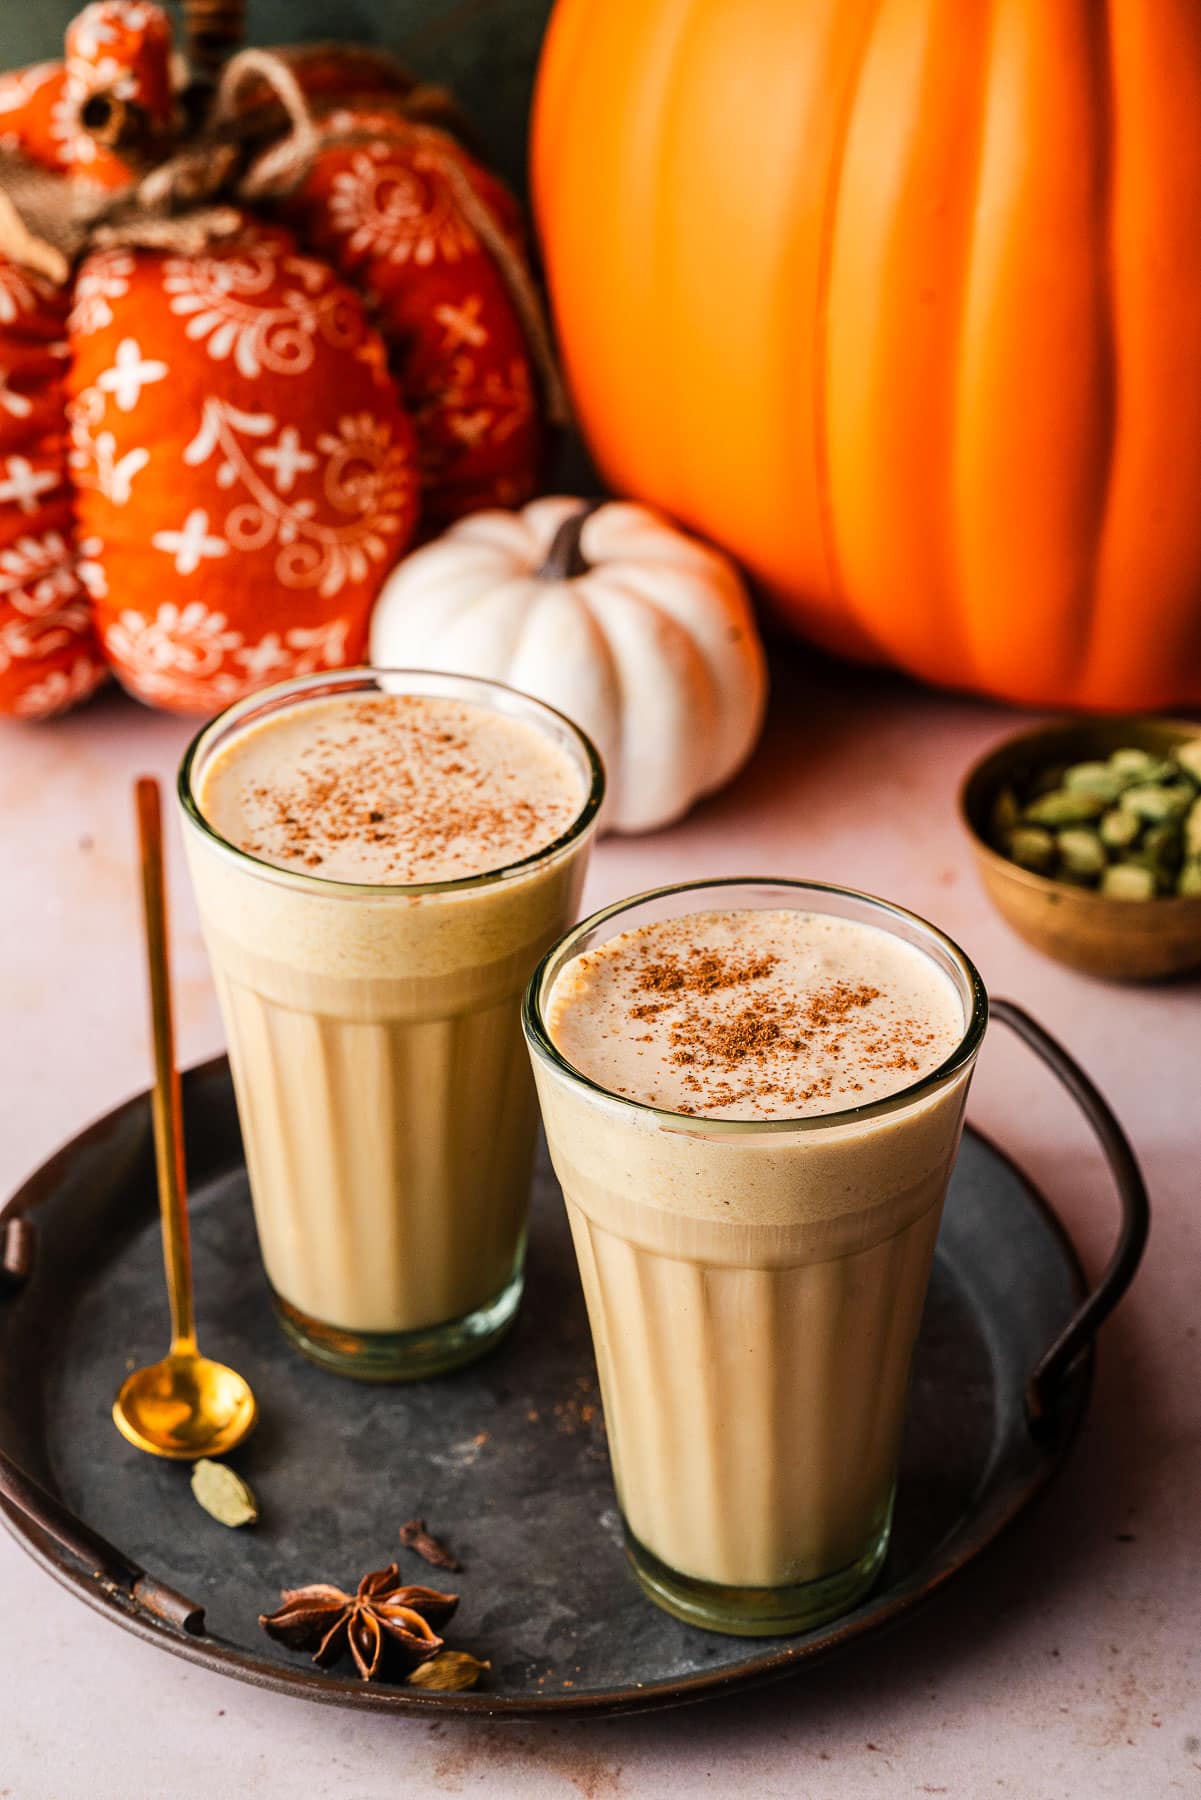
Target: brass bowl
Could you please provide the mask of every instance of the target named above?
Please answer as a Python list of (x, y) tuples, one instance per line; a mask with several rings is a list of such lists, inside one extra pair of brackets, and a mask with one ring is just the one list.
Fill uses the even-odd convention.
[(1038, 728), (1011, 736), (971, 768), (960, 790), (960, 813), (970, 837), (978, 871), (988, 895), (1014, 930), (1035, 948), (1078, 971), (1118, 980), (1144, 981), (1179, 975), (1201, 968), (1201, 895), (1133, 901), (1104, 897), (1098, 892), (1021, 868), (994, 849), (989, 840), (992, 808), (999, 790), (1008, 784), (1018, 787), (1047, 765), (1105, 758), (1114, 750), (1127, 745), (1162, 755), (1182, 741), (1201, 735), (1201, 724), (1145, 717), (1132, 719), (1093, 719)]

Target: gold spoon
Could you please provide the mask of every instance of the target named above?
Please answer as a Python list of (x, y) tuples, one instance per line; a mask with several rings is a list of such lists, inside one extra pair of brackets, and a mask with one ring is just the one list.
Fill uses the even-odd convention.
[(135, 1446), (154, 1455), (188, 1460), (224, 1454), (243, 1440), (256, 1422), (257, 1406), (249, 1384), (233, 1370), (199, 1355), (196, 1341), (179, 1076), (175, 1061), (164, 884), (160, 795), (157, 780), (143, 777), (136, 783), (136, 792), (155, 1067), (152, 1111), (164, 1257), (172, 1326), (171, 1350), (161, 1362), (136, 1370), (126, 1378), (113, 1405), (116, 1428)]

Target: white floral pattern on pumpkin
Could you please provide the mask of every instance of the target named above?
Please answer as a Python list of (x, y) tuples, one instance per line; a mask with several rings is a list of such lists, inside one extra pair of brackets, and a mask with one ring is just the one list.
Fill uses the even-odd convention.
[(71, 440), (68, 462), (77, 487), (94, 489), (117, 506), (129, 503), (134, 479), (150, 461), (150, 451), (143, 446), (133, 446), (121, 456), (117, 456), (117, 438), (111, 430), (97, 430), (105, 414), (105, 396), (96, 385), (82, 390), (68, 406)]
[(25, 535), (0, 550), (0, 595), (18, 612), (29, 618), (44, 617), (77, 598), (80, 587), (68, 544), (58, 531), (46, 531), (39, 536)]
[(97, 374), (95, 385), (102, 393), (111, 394), (118, 410), (128, 413), (136, 408), (144, 387), (163, 382), (169, 374), (169, 366), (159, 359), (145, 357), (136, 338), (127, 337), (120, 340), (116, 348), (113, 365)]
[(349, 627), (348, 620), (338, 618), (325, 624), (309, 628), (295, 627), (283, 633), (270, 632), (254, 644), (244, 646), (233, 653), (233, 658), (245, 671), (251, 683), (258, 685), (287, 676), (316, 672), (320, 668), (338, 668), (344, 664)]
[(135, 269), (134, 253), (123, 248), (91, 253), (84, 261), (76, 280), (74, 291), (74, 303), (69, 321), (69, 330), (80, 335), (88, 335), (111, 325), (114, 320), (113, 301), (123, 299), (128, 293)]
[[(208, 712), (274, 680), (343, 665), (350, 621), (338, 617), (316, 627), (271, 632), (249, 644), (224, 615), (194, 601), (180, 608), (172, 604), (161, 605), (152, 620), (127, 610), (104, 631), (104, 644), (129, 686), (145, 699)], [(240, 667), (240, 675), (227, 666), (230, 662)]]
[(41, 660), (66, 648), (76, 639), (85, 638), (91, 629), (91, 616), (89, 606), (75, 602), (43, 616), (32, 618), (21, 616), (10, 618), (0, 625), (0, 672), (4, 672), (17, 661)]
[(348, 166), (334, 174), (329, 199), (330, 225), (351, 254), (386, 258), (390, 263), (426, 266), (440, 259), (453, 263), (477, 246), (477, 236), (462, 215), (444, 183), (437, 178), (441, 158), (431, 150), (400, 150), (383, 143), (367, 145), (354, 153)]
[(123, 611), (105, 627), (104, 642), (111, 655), (142, 684), (153, 678), (179, 676), (192, 679), (214, 676), (221, 667), (226, 652), (240, 646), (243, 634), (230, 628), (225, 614), (211, 611), (199, 601), (180, 606), (172, 602), (161, 603), (152, 618), (132, 610)]
[[(285, 497), (257, 466), (262, 441), (276, 438), (279, 423), (271, 413), (249, 413), (211, 395), (205, 399), (200, 430), (182, 453), (185, 464), (197, 468), (215, 458), (217, 486), (243, 494), (224, 520), (223, 538), (234, 550), (257, 551), (272, 543), (278, 547), (273, 572), (282, 586), (295, 589), (316, 588), (324, 599), (336, 596), (348, 580), (362, 582), (390, 550), (385, 536), (398, 528), (413, 478), (405, 450), (393, 442), (391, 428), (367, 414), (344, 416), (335, 431), (318, 434), (316, 448), (323, 456), (322, 491), (339, 522), (325, 524), (314, 517), (315, 503), (310, 496)], [(247, 446), (246, 439), (259, 440), (258, 451)]]
[(534, 410), (534, 396), (529, 366), (520, 358), (511, 359), (506, 370), (490, 369), (481, 374), (473, 357), (463, 354), (453, 358), (447, 379), (432, 390), (421, 406), (420, 417), (423, 423), (440, 416), (448, 434), (469, 449), (486, 442), (502, 444), (529, 420)]
[(269, 470), (277, 493), (286, 494), (293, 490), (298, 475), (309, 472), (318, 466), (318, 457), (302, 448), (299, 430), (291, 424), (281, 427), (275, 443), (264, 446), (254, 453), (254, 462)]
[(230, 547), (226, 540), (210, 530), (208, 514), (204, 508), (194, 508), (189, 512), (180, 529), (163, 529), (152, 534), (151, 543), (153, 547), (168, 554), (173, 560), (174, 572), (182, 577), (194, 574), (205, 561), (228, 555)]
[(99, 145), (95, 136), (82, 126), (81, 115), (88, 98), (95, 92), (103, 90), (128, 99), (133, 84), (128, 72), (115, 57), (101, 57), (94, 62), (84, 61), (76, 56), (68, 56), (64, 62), (65, 78), (61, 94), (51, 109), (50, 133), (58, 145), (58, 154), (63, 163), (75, 169), (84, 169), (98, 159)]
[[(312, 366), (317, 338), (335, 348), (352, 349), (360, 332), (353, 299), (323, 263), (297, 256), (280, 256), (274, 245), (247, 242), (235, 253), (167, 259), (163, 266), (163, 284), (172, 313), (187, 319), (185, 333), (193, 342), (202, 342), (215, 362), (231, 358), (238, 371), (250, 380), (267, 370), (274, 374), (301, 374)], [(295, 283), (280, 294), (270, 293), (282, 269)]]
[(25, 456), (11, 455), (0, 461), (0, 505), (15, 504), (24, 515), (34, 515), (39, 510), (45, 496), (62, 486), (61, 475), (57, 468), (45, 466), (38, 467)]
[(119, 31), (113, 8), (103, 0), (94, 0), (76, 16), (71, 26), (71, 47), (76, 56), (90, 66), (102, 59), (105, 46), (119, 41)]
[(46, 718), (69, 709), (94, 693), (108, 678), (108, 668), (93, 656), (82, 655), (75, 658), (69, 668), (49, 671), (42, 679), (24, 688), (12, 703), (13, 714), (23, 719)]
[(29, 396), (14, 388), (11, 383), (11, 371), (0, 366), (0, 412), (6, 412), (11, 418), (20, 419), (28, 418), (33, 410), (33, 403)]
[(445, 302), (433, 308), (433, 318), (444, 330), (440, 349), (448, 354), (465, 349), (480, 349), (489, 342), (490, 334), (482, 322), (483, 298), (479, 293), (467, 295), (459, 304)]
[(77, 547), (76, 573), (86, 593), (94, 601), (107, 597), (109, 591), (106, 567), (103, 560), (105, 549), (104, 541), (98, 535), (88, 535), (78, 540)]
[(119, 41), (121, 31), (132, 34), (165, 38), (169, 37), (169, 28), (160, 7), (149, 0), (93, 0), (75, 18), (70, 26), (71, 43), (74, 54), (92, 63), (103, 57), (103, 46)]

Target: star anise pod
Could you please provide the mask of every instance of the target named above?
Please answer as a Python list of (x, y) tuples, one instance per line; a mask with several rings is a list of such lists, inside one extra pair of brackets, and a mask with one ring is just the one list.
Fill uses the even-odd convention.
[(360, 1677), (369, 1682), (379, 1673), (385, 1647), (398, 1649), (410, 1669), (431, 1657), (444, 1645), (434, 1628), (447, 1623), (458, 1605), (458, 1597), (401, 1581), (396, 1563), (362, 1577), (354, 1596), (323, 1582), (281, 1592), (282, 1605), (272, 1614), (259, 1617), (263, 1630), (292, 1649), (313, 1649), (313, 1661), (322, 1668), (332, 1665), (349, 1648)]

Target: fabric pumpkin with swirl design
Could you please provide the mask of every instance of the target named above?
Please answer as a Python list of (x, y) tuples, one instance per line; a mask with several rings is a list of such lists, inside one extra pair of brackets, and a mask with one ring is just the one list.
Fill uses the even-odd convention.
[[(165, 14), (148, 0), (97, 0), (69, 27), (66, 60), (0, 77), (0, 714), (42, 717), (85, 697), (112, 668), (129, 691), (154, 704), (205, 714), (269, 681), (362, 658), (370, 608), (387, 571), (415, 536), (480, 505), (519, 503), (535, 491), (541, 444), (537, 364), (546, 354), (513, 200), (452, 133), (446, 95), (416, 86), (390, 59), (341, 46), (240, 54), (184, 107)], [(184, 0), (194, 38), (210, 51), (220, 5)]]

